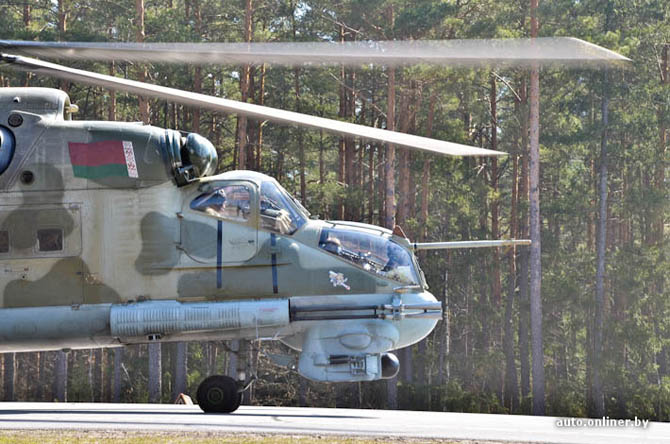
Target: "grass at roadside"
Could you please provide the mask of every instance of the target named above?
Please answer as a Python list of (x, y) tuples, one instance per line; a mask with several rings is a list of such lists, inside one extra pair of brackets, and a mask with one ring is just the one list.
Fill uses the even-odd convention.
[[(224, 443), (247, 444), (369, 444), (396, 443), (408, 443), (412, 444), (427, 443), (469, 444), (484, 443), (481, 441), (465, 441), (437, 440), (393, 437), (371, 438), (349, 437), (326, 435), (299, 436), (295, 435), (208, 433), (192, 433), (158, 432), (154, 433), (115, 431), (52, 431), (27, 430), (25, 431), (0, 431), (0, 444), (139, 444), (219, 444)], [(489, 440), (485, 444), (495, 444)]]

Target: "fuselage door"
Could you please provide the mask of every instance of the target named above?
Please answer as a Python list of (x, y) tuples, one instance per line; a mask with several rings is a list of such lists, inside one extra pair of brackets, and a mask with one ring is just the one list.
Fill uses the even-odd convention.
[(245, 262), (255, 256), (258, 246), (258, 196), (255, 184), (245, 181), (217, 181), (205, 183), (199, 186), (197, 192), (189, 194), (183, 206), (181, 226), (181, 243), (185, 253), (195, 261), (208, 264), (225, 264)]

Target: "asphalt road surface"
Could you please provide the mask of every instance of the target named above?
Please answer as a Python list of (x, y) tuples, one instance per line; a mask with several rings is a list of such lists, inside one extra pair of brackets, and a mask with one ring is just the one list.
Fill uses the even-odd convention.
[(136, 404), (50, 403), (0, 403), (0, 430), (114, 430), (150, 432), (157, 431), (244, 433), (261, 433), (376, 436), (427, 438), (564, 443), (670, 443), (670, 423), (649, 423), (647, 427), (622, 426), (588, 427), (557, 427), (558, 418), (503, 415), (429, 412), (310, 408), (266, 407), (243, 406), (236, 412), (229, 415), (203, 414), (197, 406)]

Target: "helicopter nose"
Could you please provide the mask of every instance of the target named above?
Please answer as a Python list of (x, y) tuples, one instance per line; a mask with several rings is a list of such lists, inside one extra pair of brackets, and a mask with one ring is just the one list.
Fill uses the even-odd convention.
[[(430, 292), (424, 291), (419, 293), (408, 293), (402, 294), (402, 304), (407, 307), (405, 317), (399, 321), (397, 326), (399, 333), (399, 338), (395, 348), (402, 348), (416, 343), (420, 341), (431, 333), (440, 319), (442, 314), (441, 303), (439, 313), (434, 308), (435, 304), (440, 302)], [(430, 311), (425, 308), (412, 308), (412, 306), (417, 307), (431, 307)]]

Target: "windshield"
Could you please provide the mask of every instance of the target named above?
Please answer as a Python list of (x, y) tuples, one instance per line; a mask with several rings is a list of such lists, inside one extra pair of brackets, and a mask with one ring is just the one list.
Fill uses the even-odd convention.
[(324, 228), (321, 233), (319, 247), (327, 251), (353, 263), (372, 273), (394, 280), (407, 285), (418, 285), (418, 278), (409, 252), (391, 240), (380, 235), (351, 229)]
[(301, 206), (299, 207), (291, 196), (282, 188), (272, 181), (266, 181), (261, 184), (260, 215), (261, 213), (261, 228), (282, 234), (292, 234), (303, 225), (305, 224), (307, 216), (303, 211)]

